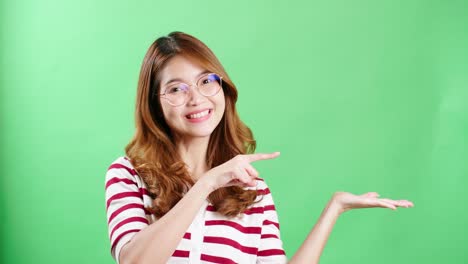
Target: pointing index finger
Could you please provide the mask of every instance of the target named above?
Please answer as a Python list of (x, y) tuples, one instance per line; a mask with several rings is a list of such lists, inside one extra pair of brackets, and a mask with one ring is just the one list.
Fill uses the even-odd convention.
[(273, 159), (279, 156), (280, 154), (280, 152), (274, 152), (272, 153), (261, 153), (247, 154), (246, 156), (248, 160), (249, 163), (261, 160)]

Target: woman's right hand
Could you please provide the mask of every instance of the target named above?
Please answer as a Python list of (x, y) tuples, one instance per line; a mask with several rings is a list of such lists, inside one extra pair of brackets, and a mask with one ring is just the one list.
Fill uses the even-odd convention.
[(238, 155), (226, 162), (206, 172), (200, 179), (201, 180), (206, 182), (211, 189), (211, 191), (224, 187), (236, 185), (246, 187), (253, 187), (257, 185), (255, 180), (259, 175), (256, 169), (250, 163), (261, 160), (273, 159), (279, 156), (280, 152), (275, 152), (273, 153), (261, 153)]

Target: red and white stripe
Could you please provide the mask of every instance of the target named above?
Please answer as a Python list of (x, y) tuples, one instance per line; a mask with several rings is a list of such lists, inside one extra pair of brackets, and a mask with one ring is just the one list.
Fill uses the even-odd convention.
[[(202, 207), (167, 263), (286, 263), (286, 258), (281, 239), (278, 218), (270, 190), (263, 179), (257, 179), (257, 188), (263, 197), (249, 208), (242, 215), (232, 218), (226, 217), (216, 212), (214, 207), (207, 202)], [(112, 163), (107, 172), (105, 186), (108, 230), (111, 246), (111, 253), (118, 264), (120, 250), (135, 234), (157, 220), (144, 208), (151, 205), (152, 200), (147, 191), (144, 183), (126, 157), (120, 157)]]

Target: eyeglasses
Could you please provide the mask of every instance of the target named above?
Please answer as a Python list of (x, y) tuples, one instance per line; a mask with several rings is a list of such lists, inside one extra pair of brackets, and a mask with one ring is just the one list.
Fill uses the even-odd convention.
[[(175, 106), (179, 106), (184, 104), (187, 102), (189, 95), (189, 87), (193, 85), (191, 85), (184, 83), (175, 83), (165, 88), (163, 93), (159, 95), (162, 98), (166, 99), (170, 105)], [(197, 82), (196, 86), (198, 90), (203, 96), (208, 97), (216, 95), (220, 90), (222, 86), (222, 77), (214, 73), (209, 73), (200, 77)]]

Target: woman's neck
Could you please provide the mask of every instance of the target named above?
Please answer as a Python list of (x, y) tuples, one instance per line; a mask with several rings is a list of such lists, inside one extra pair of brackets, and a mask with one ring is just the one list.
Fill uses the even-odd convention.
[(209, 141), (209, 137), (198, 137), (194, 138), (187, 138), (178, 140), (177, 144), (177, 150), (180, 156), (187, 166), (190, 174), (194, 180), (198, 180), (199, 177), (208, 170), (206, 159), (206, 155)]

